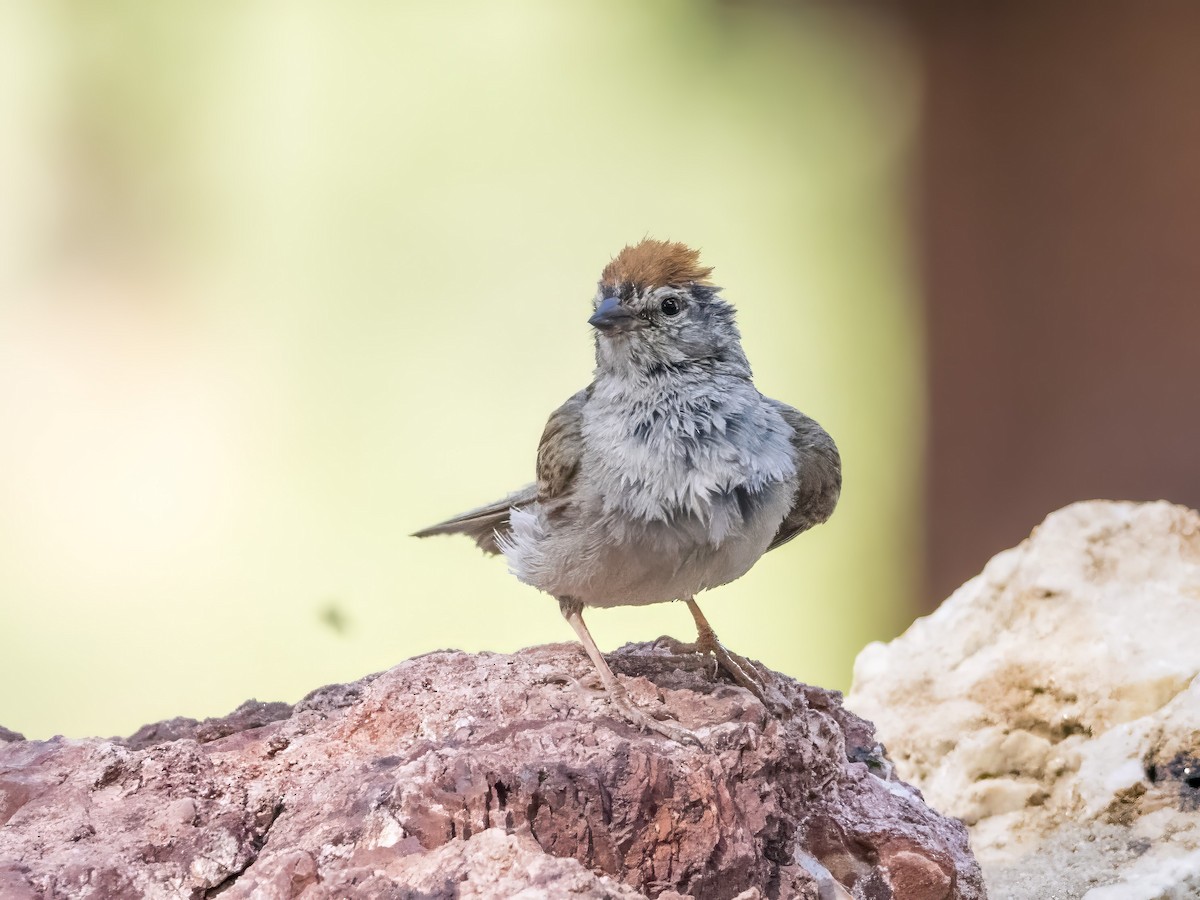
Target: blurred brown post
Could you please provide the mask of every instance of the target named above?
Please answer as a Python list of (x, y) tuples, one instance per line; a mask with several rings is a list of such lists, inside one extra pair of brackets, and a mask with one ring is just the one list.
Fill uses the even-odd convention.
[(926, 287), (931, 417), (927, 480), (927, 605), (934, 605), (996, 552), (1019, 541), (1048, 511), (1084, 498), (1157, 499), (1200, 506), (1200, 2), (1076, 2), (907, 5), (907, 12), (924, 57), (927, 91), (921, 155), (921, 240)]

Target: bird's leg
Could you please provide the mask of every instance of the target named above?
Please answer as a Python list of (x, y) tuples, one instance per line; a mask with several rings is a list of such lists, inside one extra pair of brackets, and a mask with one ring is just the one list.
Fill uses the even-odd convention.
[(686, 603), (695, 621), (698, 635), (694, 646), (697, 652), (704, 654), (711, 653), (733, 678), (742, 686), (766, 702), (757, 679), (749, 674), (753, 669), (750, 663), (727, 649), (719, 641), (714, 631), (696, 602), (691, 598), (687, 598)]
[(597, 671), (611, 703), (619, 710), (626, 719), (640, 729), (649, 729), (677, 742), (699, 745), (697, 737), (686, 729), (656, 720), (633, 705), (629, 699), (624, 687), (618, 680), (601, 653), (582, 618), (582, 603), (570, 598), (560, 598), (560, 611), (574, 630)]
[(787, 707), (786, 701), (782, 703), (775, 697), (769, 697), (767, 693), (774, 693), (778, 696), (778, 691), (770, 691), (767, 684), (750, 661), (731, 651), (720, 642), (711, 626), (693, 598), (686, 598), (687, 605), (694, 618), (698, 633), (698, 637), (695, 646), (697, 651), (703, 653), (711, 653), (740, 686), (751, 692), (768, 710), (779, 716)]

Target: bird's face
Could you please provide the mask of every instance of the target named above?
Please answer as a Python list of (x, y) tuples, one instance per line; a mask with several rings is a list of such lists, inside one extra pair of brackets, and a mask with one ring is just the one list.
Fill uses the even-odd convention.
[(648, 239), (626, 247), (611, 260), (602, 273), (589, 322), (596, 330), (596, 351), (598, 371), (628, 377), (673, 371), (692, 363), (707, 361), (712, 368), (749, 375), (731, 307), (719, 297), (719, 289), (709, 282), (710, 269), (701, 265), (698, 252), (681, 243)]
[(601, 284), (594, 301), (594, 312), (588, 321), (596, 330), (597, 364), (605, 371), (633, 373), (674, 367), (700, 360), (720, 361), (734, 351), (740, 356), (739, 338), (731, 306), (720, 299), (714, 286), (694, 284), (647, 286), (627, 282), (616, 285)]

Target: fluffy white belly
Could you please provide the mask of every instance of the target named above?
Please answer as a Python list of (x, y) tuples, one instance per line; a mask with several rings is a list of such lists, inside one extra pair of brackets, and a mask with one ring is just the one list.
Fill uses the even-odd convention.
[(748, 514), (717, 543), (712, 543), (710, 524), (682, 514), (673, 521), (616, 521), (611, 516), (581, 517), (573, 521), (549, 520), (538, 505), (511, 513), (511, 537), (502, 549), (515, 577), (559, 598), (572, 597), (587, 606), (641, 605), (686, 598), (734, 580), (747, 572), (765, 551), (790, 505), (792, 485), (787, 482), (770, 485), (758, 495)]

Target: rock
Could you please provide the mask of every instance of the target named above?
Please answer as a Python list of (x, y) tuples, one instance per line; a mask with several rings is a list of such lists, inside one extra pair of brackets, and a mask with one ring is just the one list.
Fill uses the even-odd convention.
[(918, 786), (933, 806), (966, 820), (991, 895), (1014, 900), (1149, 900), (1200, 896), (1200, 514), (1168, 503), (1077, 503), (1053, 514), (1019, 547), (1000, 554), (938, 609), (888, 645), (872, 644), (858, 657), (849, 706), (875, 722), (901, 776)]
[(960, 823), (937, 814), (894, 775), (868, 724), (842, 708), (839, 695), (775, 677), (794, 712), (784, 720), (771, 718), (748, 692), (713, 677), (711, 660), (669, 654), (659, 645), (630, 645), (609, 657), (636, 703), (696, 729), (705, 747), (684, 746), (632, 729), (590, 686), (591, 666), (578, 645), (550, 645), (507, 655), (440, 652), (409, 660), (384, 673), (314, 692), (280, 718), (280, 707), (246, 706), (226, 719), (150, 725), (128, 741), (57, 739), (0, 743), (0, 896), (250, 898), (441, 897), (785, 898), (880, 900), (983, 900), (981, 878)]
[(637, 900), (646, 896), (609, 877), (592, 873), (574, 858), (558, 858), (543, 851), (527, 831), (520, 835), (508, 833), (503, 827), (491, 827), (462, 840), (450, 841), (428, 852), (400, 852), (359, 860), (363, 864), (335, 868), (322, 875), (313, 854), (305, 849), (266, 856), (247, 877), (239, 879), (223, 894), (231, 900), (288, 898), (302, 896), (308, 900), (339, 900), (346, 897), (384, 897), (391, 896), (469, 900), (481, 898), (512, 898), (522, 900), (552, 900), (566, 896), (603, 898), (607, 900)]
[(258, 727), (290, 717), (293, 708), (288, 704), (280, 702), (263, 703), (256, 700), (248, 700), (227, 716), (200, 721), (191, 718), (179, 717), (144, 726), (128, 738), (114, 740), (134, 749), (139, 749), (170, 741), (188, 738), (200, 743), (206, 743), (240, 731)]

